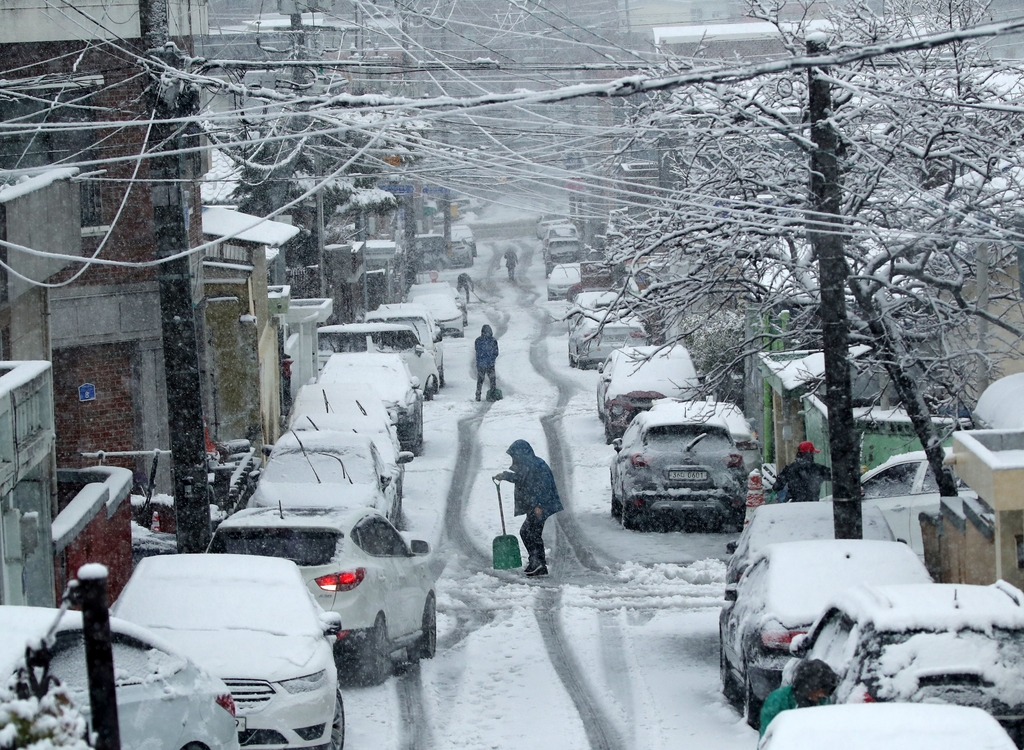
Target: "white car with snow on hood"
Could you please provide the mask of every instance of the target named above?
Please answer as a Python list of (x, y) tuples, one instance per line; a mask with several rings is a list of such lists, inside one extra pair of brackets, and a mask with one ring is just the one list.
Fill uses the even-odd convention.
[(402, 448), (416, 454), (422, 449), (423, 435), (423, 399), (420, 380), (412, 374), (400, 355), (394, 354), (373, 353), (353, 354), (333, 355), (321, 371), (318, 382), (326, 385), (354, 381), (370, 384), (379, 395), (381, 400), (397, 429)]
[(698, 376), (687, 348), (679, 344), (666, 347), (650, 346), (627, 346), (614, 350), (599, 367), (600, 375), (597, 386), (597, 412), (604, 425), (606, 442), (610, 443), (615, 438), (620, 437), (637, 413), (650, 409), (655, 400), (668, 398), (689, 399), (696, 397), (700, 385)]
[[(138, 625), (112, 616), (110, 624), (121, 747), (127, 750), (192, 750), (197, 746), (235, 750), (239, 747), (235, 723), (235, 705), (228, 687), (223, 682), (189, 659), (182, 650)], [(59, 680), (80, 713), (88, 720), (91, 713), (81, 612), (67, 611), (61, 618), (49, 648), (50, 655), (49, 674)], [(59, 615), (55, 608), (0, 605), (0, 679), (4, 683), (24, 661), (26, 644), (40, 644)]]
[(792, 644), (796, 656), (824, 660), (841, 678), (833, 697), (836, 703), (882, 702), (951, 704), (983, 709), (1000, 722), (1019, 747), (1024, 741), (1024, 593), (1001, 580), (993, 585), (939, 584), (855, 587), (835, 597), (807, 635)]
[(581, 369), (598, 366), (616, 349), (628, 346), (645, 346), (648, 342), (643, 322), (638, 318), (630, 316), (620, 318), (604, 310), (594, 318), (582, 316), (571, 329), (568, 340), (568, 354), (570, 367), (577, 367)]
[(280, 748), (340, 750), (344, 743), (344, 712), (331, 646), (342, 626), (338, 614), (324, 611), (311, 596), (296, 565), (288, 560), (235, 555), (181, 554), (142, 559), (111, 611), (113, 615), (149, 629), (223, 680), (231, 691), (236, 709), (239, 743), (246, 748)]
[(381, 305), (375, 310), (368, 312), (365, 317), (366, 322), (380, 321), (410, 325), (416, 330), (421, 344), (427, 352), (432, 354), (438, 374), (440, 387), (444, 387), (445, 383), (444, 368), (444, 352), (442, 340), (442, 334), (429, 311), (421, 305), (406, 303)]
[(566, 300), (570, 289), (581, 282), (580, 263), (571, 263), (569, 264), (559, 264), (553, 267), (547, 282), (547, 292), (548, 300)]
[(364, 683), (377, 684), (389, 674), (393, 654), (401, 650), (410, 661), (433, 657), (436, 646), (436, 607), (433, 587), (437, 577), (432, 569), (428, 543), (400, 534), (383, 516), (372, 510), (292, 509), (281, 513), (275, 508), (244, 510), (226, 519), (217, 529), (210, 547), (210, 552), (258, 555), (288, 558), (297, 564), (307, 585), (322, 608), (339, 613), (345, 628), (334, 648), (340, 666)]
[(418, 378), (423, 387), (424, 400), (431, 400), (440, 388), (440, 379), (434, 358), (421, 343), (417, 332), (411, 325), (376, 321), (376, 322), (321, 326), (317, 331), (319, 366), (321, 370), (333, 354), (378, 352), (400, 354), (411, 374)]
[(443, 335), (458, 338), (464, 336), (464, 329), (463, 314), (456, 301), (453, 297), (442, 291), (432, 294), (424, 294), (415, 298), (415, 303), (428, 309)]
[(423, 297), (438, 294), (450, 296), (462, 314), (463, 318), (463, 325), (467, 325), (467, 310), (464, 295), (461, 294), (446, 281), (435, 281), (435, 282), (415, 284), (410, 287), (407, 293), (407, 297), (410, 303), (416, 304), (422, 296)]
[(738, 582), (726, 586), (726, 603), (720, 614), (720, 662), (723, 691), (727, 698), (742, 704), (749, 725), (758, 729), (762, 704), (769, 693), (779, 687), (792, 640), (806, 633), (837, 592), (861, 584), (930, 584), (932, 578), (911, 549), (902, 543), (866, 540), (814, 540), (767, 545)]
[(257, 487), (248, 502), (248, 507), (291, 507), (375, 508), (396, 521), (400, 520), (401, 508), (391, 474), (381, 459), (371, 438), (353, 431), (291, 431), (280, 438), (259, 476)]
[(828, 705), (784, 711), (772, 721), (758, 745), (758, 750), (911, 750), (1015, 750), (1014, 743), (993, 719), (981, 710), (956, 706), (913, 704), (863, 704), (859, 705)]

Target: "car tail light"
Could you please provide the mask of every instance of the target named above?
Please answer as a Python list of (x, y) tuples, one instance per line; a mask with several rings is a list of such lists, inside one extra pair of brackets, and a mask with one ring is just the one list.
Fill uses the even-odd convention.
[(737, 449), (744, 451), (752, 451), (758, 449), (758, 445), (756, 441), (742, 441), (737, 443)]
[(315, 579), (316, 584), (322, 589), (328, 591), (348, 591), (354, 589), (364, 580), (366, 572), (366, 568), (358, 568), (351, 571), (345, 571), (333, 574), (324, 575)]
[(726, 460), (726, 464), (728, 468), (742, 468), (744, 464), (742, 455), (733, 453), (728, 455)]
[(630, 462), (633, 467), (644, 468), (649, 466), (649, 465), (644, 455), (640, 453), (636, 453), (631, 455)]
[(215, 702), (232, 716), (236, 716), (236, 707), (232, 695), (229, 693), (216, 696)]
[(631, 338), (645, 338), (646, 336), (645, 331), (637, 329), (632, 329), (629, 334)]
[(802, 630), (786, 630), (768, 630), (762, 631), (761, 636), (762, 645), (767, 648), (783, 650), (788, 650), (793, 639), (799, 635), (803, 635), (806, 631)]

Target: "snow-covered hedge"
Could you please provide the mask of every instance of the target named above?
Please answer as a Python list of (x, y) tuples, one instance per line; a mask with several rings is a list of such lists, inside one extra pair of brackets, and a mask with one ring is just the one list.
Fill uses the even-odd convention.
[[(90, 750), (86, 740), (87, 726), (85, 720), (72, 702), (65, 688), (53, 681), (42, 698), (35, 697), (27, 687), (27, 679), (23, 669), (11, 678), (6, 688), (0, 687), (0, 750), (49, 750), (54, 747), (75, 750)], [(18, 694), (31, 696), (22, 699)]]

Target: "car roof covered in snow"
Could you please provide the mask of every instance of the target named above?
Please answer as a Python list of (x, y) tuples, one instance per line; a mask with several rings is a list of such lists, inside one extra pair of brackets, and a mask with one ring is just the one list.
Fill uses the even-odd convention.
[(301, 442), (294, 432), (290, 431), (281, 436), (275, 445), (271, 454), (271, 459), (278, 455), (314, 451), (332, 453), (336, 453), (340, 455), (351, 454), (370, 456), (372, 440), (369, 436), (351, 432), (328, 431), (316, 432), (301, 432)]
[(573, 301), (574, 307), (592, 311), (603, 307), (607, 307), (614, 303), (618, 298), (618, 292), (612, 291), (590, 291), (588, 292), (580, 292)]
[(966, 629), (986, 631), (993, 627), (1024, 631), (1024, 593), (1007, 583), (1000, 581), (992, 585), (945, 584), (860, 586), (847, 590), (833, 600), (833, 604), (859, 622), (870, 622), (877, 631), (902, 632), (918, 630), (933, 631), (956, 631)]
[(685, 408), (679, 408), (684, 402), (666, 399), (660, 399), (655, 402), (661, 408), (655, 409), (653, 405), (650, 410), (637, 415), (634, 419), (642, 419), (641, 424), (645, 427), (656, 427), (686, 424), (705, 424), (723, 429), (732, 434), (729, 423), (721, 414), (711, 411), (697, 413), (693, 410)]
[(445, 321), (451, 320), (457, 318), (461, 319), (462, 314), (457, 305), (452, 295), (446, 292), (442, 289), (438, 289), (436, 293), (430, 294), (423, 294), (416, 297), (417, 303), (421, 304), (429, 310), (436, 320)]
[(1024, 373), (1016, 373), (995, 380), (979, 397), (974, 413), (975, 419), (988, 429), (1024, 429)]
[(336, 414), (341, 417), (351, 417), (357, 422), (375, 422), (382, 421), (384, 426), (392, 422), (380, 399), (379, 393), (368, 384), (355, 382), (336, 381), (331, 383), (313, 383), (302, 386), (296, 393), (291, 407), (292, 421), (297, 417), (305, 414), (316, 415)]
[[(659, 393), (665, 396), (684, 395), (687, 390), (692, 396), (699, 384), (696, 371), (688, 350), (682, 344), (668, 347), (652, 346), (624, 347), (612, 353), (615, 365), (606, 390), (606, 400), (632, 391), (645, 391)], [(663, 399), (654, 403), (664, 403)]]
[(761, 559), (768, 559), (768, 571), (765, 594), (768, 611), (785, 627), (802, 627), (814, 622), (837, 592), (861, 584), (932, 583), (929, 574), (911, 548), (902, 542), (862, 540), (812, 540), (771, 544), (764, 548), (750, 569), (749, 576)]
[(392, 323), (384, 321), (379, 322), (359, 323), (341, 324), (326, 326), (322, 326), (317, 329), (317, 333), (372, 333), (382, 331), (411, 331), (415, 334), (415, 330), (411, 325), (400, 323)]
[(698, 421), (714, 418), (723, 420), (736, 442), (752, 441), (754, 437), (746, 418), (738, 406), (730, 402), (702, 400), (684, 400), (676, 398), (655, 400), (652, 404), (652, 411), (656, 409), (668, 413), (676, 413), (683, 417)]
[(239, 528), (300, 528), (342, 530), (348, 530), (368, 515), (383, 517), (376, 509), (368, 507), (290, 508), (262, 507), (243, 509), (231, 515), (218, 526), (217, 532)]
[(366, 313), (365, 318), (367, 321), (376, 320), (384, 320), (398, 318), (421, 317), (432, 321), (432, 316), (428, 308), (419, 303), (392, 303), (390, 304), (382, 304), (376, 309)]
[(384, 402), (403, 404), (411, 386), (411, 374), (400, 354), (368, 352), (366, 353), (348, 353), (332, 355), (325, 364), (320, 375), (320, 382), (327, 384), (357, 380), (369, 383)]
[[(831, 500), (815, 502), (766, 504), (756, 508), (738, 543), (737, 555), (757, 556), (768, 544), (796, 541), (834, 538), (834, 517), (833, 504)], [(864, 538), (885, 541), (895, 541), (892, 530), (878, 506), (864, 505), (862, 509)]]
[(558, 264), (553, 267), (549, 279), (549, 284), (557, 276), (565, 277), (568, 280), (573, 280), (578, 282), (580, 279), (580, 263), (568, 263), (566, 264)]
[(448, 295), (454, 298), (457, 293), (448, 281), (439, 281), (411, 285), (407, 293), (409, 300), (417, 299), (423, 296), (434, 294)]
[(451, 236), (453, 240), (472, 240), (474, 237), (472, 230), (468, 225), (464, 224), (453, 223), (451, 226)]
[(943, 704), (909, 703), (871, 703), (812, 707), (782, 712), (772, 720), (758, 746), (759, 750), (819, 750), (826, 747), (830, 750), (967, 750), (1013, 750), (1016, 746), (996, 720), (980, 708)]

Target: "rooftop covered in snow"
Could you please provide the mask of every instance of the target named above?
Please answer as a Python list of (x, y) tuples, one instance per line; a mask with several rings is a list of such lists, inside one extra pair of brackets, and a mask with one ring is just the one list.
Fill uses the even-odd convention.
[(280, 246), (299, 233), (299, 228), (285, 223), (268, 219), (221, 207), (204, 206), (202, 213), (203, 234), (225, 239), (271, 246)]

